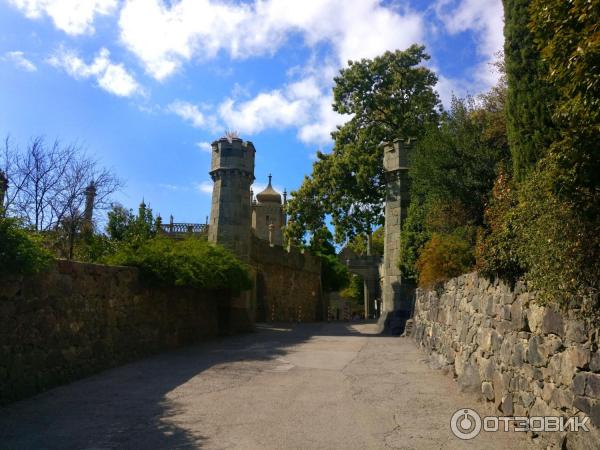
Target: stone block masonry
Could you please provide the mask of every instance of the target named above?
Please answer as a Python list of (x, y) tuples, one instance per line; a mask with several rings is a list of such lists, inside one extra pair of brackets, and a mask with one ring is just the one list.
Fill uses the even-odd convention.
[(578, 317), (573, 313), (561, 313), (551, 308), (539, 306), (535, 303), (535, 292), (528, 292), (523, 282), (512, 287), (498, 281), (492, 282), (473, 273), (450, 280), (438, 291), (417, 290), (414, 320), (414, 335), (416, 342), (430, 354), (431, 361), (454, 376), (463, 390), (475, 392), (483, 399), (496, 407), (498, 416), (589, 416), (591, 424), (590, 432), (567, 433), (563, 432), (543, 433), (540, 437), (543, 442), (567, 449), (600, 448), (600, 375), (599, 330), (590, 321)]
[(410, 316), (414, 289), (414, 285), (403, 277), (398, 266), (400, 251), (400, 240), (402, 227), (407, 215), (407, 209), (410, 203), (408, 169), (408, 156), (415, 143), (415, 139), (397, 139), (391, 144), (385, 146), (383, 163), (386, 181), (384, 251), (382, 293), (382, 313), (379, 320), (379, 331), (389, 332), (394, 335), (399, 335), (404, 331), (405, 322)]
[(289, 252), (280, 246), (270, 246), (268, 242), (254, 238), (251, 247), (251, 265), (256, 269), (256, 322), (266, 321), (305, 322), (323, 320), (326, 307), (323, 302), (323, 297), (321, 293), (321, 263), (319, 258), (307, 252), (301, 253), (294, 248)]
[(58, 261), (50, 271), (31, 277), (0, 277), (0, 404), (28, 396), (57, 385), (148, 355), (198, 341), (225, 331), (234, 332), (248, 324), (235, 324), (237, 316), (230, 294), (182, 288), (152, 288), (139, 281), (136, 268), (97, 265), (63, 261)]

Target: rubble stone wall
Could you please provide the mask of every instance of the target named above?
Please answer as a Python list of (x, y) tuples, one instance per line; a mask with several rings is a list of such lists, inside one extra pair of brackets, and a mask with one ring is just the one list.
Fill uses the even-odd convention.
[(599, 330), (587, 320), (572, 313), (560, 312), (549, 307), (537, 306), (534, 292), (528, 292), (525, 284), (519, 283), (512, 287), (499, 281), (492, 282), (474, 273), (451, 279), (438, 291), (417, 289), (414, 319), (414, 337), (418, 345), (428, 352), (433, 363), (455, 377), (462, 390), (475, 392), (497, 408), (498, 415), (513, 416), (590, 416), (591, 432), (567, 433), (543, 433), (540, 437), (544, 442), (549, 441), (561, 448), (596, 448), (600, 442), (600, 373)]
[(191, 289), (150, 287), (139, 281), (136, 268), (96, 265), (59, 260), (51, 270), (34, 276), (0, 276), (0, 404), (31, 395), (46, 389), (141, 357), (201, 340), (224, 331), (235, 331), (236, 315), (231, 313), (231, 298), (230, 294)]

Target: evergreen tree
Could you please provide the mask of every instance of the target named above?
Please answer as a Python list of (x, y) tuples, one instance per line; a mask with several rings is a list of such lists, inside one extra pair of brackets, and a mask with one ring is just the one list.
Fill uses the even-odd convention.
[(554, 132), (551, 117), (551, 105), (555, 92), (545, 80), (544, 76), (547, 71), (534, 41), (534, 37), (528, 27), (530, 19), (530, 0), (503, 0), (505, 21), (504, 33), (505, 37), (505, 58), (508, 83), (507, 114), (507, 132), (512, 155), (514, 177), (520, 182), (543, 155), (553, 138)]

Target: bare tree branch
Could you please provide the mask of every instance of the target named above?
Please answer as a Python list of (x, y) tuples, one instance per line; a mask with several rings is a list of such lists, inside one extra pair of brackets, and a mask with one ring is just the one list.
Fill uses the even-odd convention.
[(88, 156), (79, 144), (64, 145), (56, 139), (49, 147), (43, 137), (34, 137), (23, 152), (12, 145), (8, 136), (5, 140), (1, 163), (9, 180), (9, 186), (6, 198), (6, 212), (21, 218), (30, 226), (37, 231), (55, 230), (69, 222), (69, 228), (77, 227), (80, 223), (85, 202), (85, 190), (90, 183), (94, 183), (96, 190), (94, 208), (105, 209), (110, 205), (110, 196), (122, 187), (122, 182), (109, 170), (100, 166), (97, 160)]

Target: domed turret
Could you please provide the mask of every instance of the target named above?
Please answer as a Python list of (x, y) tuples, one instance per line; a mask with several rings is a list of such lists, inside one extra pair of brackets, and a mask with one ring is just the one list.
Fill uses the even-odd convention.
[(281, 204), (282, 199), (281, 194), (274, 190), (271, 183), (272, 175), (269, 175), (269, 182), (267, 187), (261, 192), (256, 195), (256, 199), (257, 199), (259, 203), (274, 203)]

